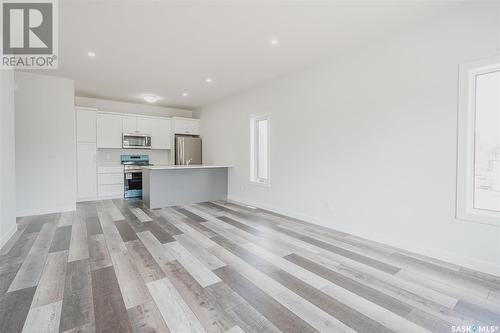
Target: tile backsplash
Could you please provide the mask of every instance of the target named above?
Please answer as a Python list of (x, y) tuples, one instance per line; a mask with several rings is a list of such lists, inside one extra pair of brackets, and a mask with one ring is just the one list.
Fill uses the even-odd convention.
[(170, 162), (171, 160), (171, 150), (154, 150), (132, 149), (97, 149), (97, 165), (120, 164), (120, 155), (126, 154), (135, 155), (149, 155), (150, 163), (157, 165), (174, 164)]

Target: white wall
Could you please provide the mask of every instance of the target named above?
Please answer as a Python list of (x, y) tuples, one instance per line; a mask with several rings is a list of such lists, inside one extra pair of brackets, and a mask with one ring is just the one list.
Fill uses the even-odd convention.
[(16, 220), (16, 208), (15, 195), (16, 191), (15, 184), (15, 147), (14, 124), (14, 74), (12, 70), (0, 70), (0, 248), (4, 245), (17, 229)]
[(174, 108), (169, 108), (160, 106), (139, 104), (92, 98), (82, 97), (75, 97), (75, 105), (85, 107), (90, 107), (97, 108), (102, 111), (106, 111), (138, 114), (152, 116), (169, 116), (188, 117), (192, 117), (192, 111), (190, 110)]
[[(455, 220), (458, 64), (500, 54), (500, 20), (498, 3), (467, 3), (410, 31), (396, 32), (390, 37), (326, 62), (281, 78), (200, 110), (202, 136), (204, 140), (204, 158), (206, 163), (235, 165), (229, 176), (229, 195), (231, 199), (267, 208), (320, 224), (481, 270), (500, 274), (500, 227)], [(249, 184), (249, 114), (266, 113), (270, 114), (271, 175), (269, 188)]]
[(18, 216), (70, 210), (75, 209), (76, 193), (75, 138), (74, 81), (66, 79), (20, 72), (16, 72), (15, 77), (17, 88), (15, 99), (16, 176), (17, 198), (17, 212)]

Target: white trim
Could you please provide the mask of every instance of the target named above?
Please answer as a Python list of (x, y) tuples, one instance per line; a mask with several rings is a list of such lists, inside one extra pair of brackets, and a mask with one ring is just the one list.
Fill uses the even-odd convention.
[(191, 120), (200, 121), (200, 119), (196, 118), (183, 117), (169, 116), (154, 116), (141, 114), (131, 113), (117, 112), (113, 111), (109, 111), (92, 108), (87, 108), (83, 107), (75, 106), (75, 108), (82, 109), (87, 109), (92, 110), (97, 112), (97, 114), (107, 114), (123, 116), (136, 117), (155, 119), (184, 120)]
[[(250, 156), (250, 164), (249, 168), (250, 172), (249, 177), (249, 185), (256, 185), (266, 187), (270, 187), (270, 171), (271, 167), (270, 138), (270, 126), (271, 122), (269, 114), (259, 113), (261, 114), (253, 114), (249, 115), (250, 125), (250, 138), (249, 142), (250, 144), (249, 148)], [(257, 166), (259, 162), (256, 153), (258, 142), (256, 134), (257, 131), (256, 126), (257, 122), (261, 120), (267, 120), (267, 178), (265, 179), (255, 177), (255, 173), (258, 168)]]
[(475, 124), (474, 120), (475, 107), (475, 76), (493, 71), (500, 70), (500, 56), (495, 56), (490, 58), (470, 63), (460, 65), (459, 84), (459, 95), (457, 151), (457, 186), (456, 209), (456, 218), (463, 220), (500, 226), (500, 213), (473, 208), (474, 176), (474, 140)]
[(96, 111), (97, 113), (98, 109), (97, 108), (89, 107), (75, 106), (75, 110), (76, 109), (83, 111)]
[(36, 215), (47, 214), (63, 212), (74, 211), (76, 210), (76, 204), (72, 204), (74, 205), (55, 207), (49, 208), (31, 209), (18, 211), (16, 214), (17, 217), (31, 216)]
[(13, 223), (15, 224), (11, 227), (11, 229), (1, 236), (0, 241), (0, 250), (5, 246), (12, 236), (16, 233), (17, 229), (17, 223)]
[(383, 234), (368, 231), (364, 229), (356, 228), (349, 225), (335, 223), (333, 226), (331, 220), (325, 220), (263, 203), (259, 202), (251, 201), (232, 195), (228, 195), (228, 200), (243, 205), (248, 205), (267, 210), (301, 220), (310, 223), (325, 227), (333, 230), (332, 225), (336, 230), (344, 232), (373, 241), (377, 242), (418, 254), (430, 257), (479, 271), (495, 275), (500, 275), (500, 264), (478, 260), (478, 259), (453, 253), (442, 249), (431, 247), (417, 243), (411, 240), (398, 238), (393, 238)]
[(96, 197), (79, 198), (78, 197), (76, 203), (83, 202), (97, 201), (101, 200), (100, 198), (96, 196)]
[(105, 196), (101, 196), (96, 199), (98, 201), (104, 200), (117, 199), (127, 199), (123, 197), (125, 196), (124, 195), (123, 193), (120, 195), (115, 195)]

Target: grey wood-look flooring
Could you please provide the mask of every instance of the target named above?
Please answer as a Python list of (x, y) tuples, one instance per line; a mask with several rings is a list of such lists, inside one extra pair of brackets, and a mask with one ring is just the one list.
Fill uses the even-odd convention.
[(138, 200), (109, 200), (78, 204), (75, 212), (19, 218), (19, 230), (0, 252), (0, 332), (173, 332), (435, 332), (452, 332), (452, 326), (486, 325), (495, 327), (500, 325), (500, 278), (422, 256), (262, 210), (223, 202), (209, 202), (150, 211)]

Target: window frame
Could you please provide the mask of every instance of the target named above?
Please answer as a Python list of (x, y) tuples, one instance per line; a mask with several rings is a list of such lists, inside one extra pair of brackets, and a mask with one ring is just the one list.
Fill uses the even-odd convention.
[[(270, 186), (270, 118), (268, 114), (253, 114), (249, 116), (250, 124), (250, 161), (249, 166), (250, 170), (249, 175), (249, 183), (254, 185), (258, 185), (268, 187)], [(259, 143), (258, 128), (257, 123), (263, 120), (267, 120), (267, 178), (259, 178), (258, 175), (259, 156), (258, 151)]]
[(500, 226), (500, 212), (484, 209), (479, 209), (474, 207), (475, 161), (475, 134), (476, 126), (475, 122), (476, 118), (475, 102), (476, 92), (476, 77), (483, 74), (500, 71), (500, 56), (495, 56), (490, 58), (478, 61), (460, 65), (459, 82), (458, 136), (457, 155), (457, 186), (456, 209), (456, 218), (462, 220)]

